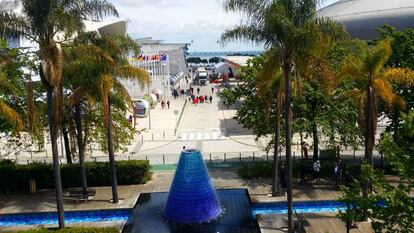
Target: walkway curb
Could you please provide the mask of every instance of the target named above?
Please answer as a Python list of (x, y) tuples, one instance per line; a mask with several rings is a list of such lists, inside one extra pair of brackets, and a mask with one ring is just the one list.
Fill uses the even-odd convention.
[(176, 134), (178, 129), (181, 122), (182, 117), (184, 112), (187, 105), (188, 100), (186, 99), (181, 111), (179, 118), (174, 131), (174, 137)]

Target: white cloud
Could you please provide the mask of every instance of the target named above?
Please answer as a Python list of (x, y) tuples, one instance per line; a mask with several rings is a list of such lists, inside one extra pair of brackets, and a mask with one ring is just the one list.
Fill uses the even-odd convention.
[[(192, 39), (194, 42), (190, 47), (191, 51), (226, 50), (244, 50), (255, 49), (258, 47), (239, 43), (234, 43), (222, 48), (217, 42), (222, 32), (227, 28), (239, 23), (242, 17), (238, 14), (224, 12), (222, 5), (223, 0), (110, 0), (117, 8), (122, 18), (127, 18), (130, 22), (128, 30), (134, 37), (152, 37), (170, 42), (182, 42), (189, 43)], [(328, 4), (336, 0), (327, 0)]]

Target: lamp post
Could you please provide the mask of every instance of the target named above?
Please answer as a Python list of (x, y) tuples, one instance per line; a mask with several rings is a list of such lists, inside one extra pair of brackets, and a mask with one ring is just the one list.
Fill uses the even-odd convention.
[[(149, 125), (149, 129), (151, 129), (151, 103), (148, 108), (148, 113)], [(149, 98), (152, 98), (150, 94), (150, 87), (151, 86), (147, 85), (148, 94)]]

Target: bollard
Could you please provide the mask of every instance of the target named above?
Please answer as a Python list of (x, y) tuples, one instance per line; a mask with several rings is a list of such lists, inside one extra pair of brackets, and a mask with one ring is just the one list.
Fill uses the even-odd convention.
[(224, 153), (224, 163), (226, 163), (226, 153)]
[(163, 155), (163, 164), (165, 164), (165, 155)]
[(253, 151), (253, 162), (255, 162), (255, 153)]
[(212, 162), (212, 156), (210, 152), (210, 165)]
[(239, 154), (239, 161), (242, 162), (241, 153), (240, 151)]

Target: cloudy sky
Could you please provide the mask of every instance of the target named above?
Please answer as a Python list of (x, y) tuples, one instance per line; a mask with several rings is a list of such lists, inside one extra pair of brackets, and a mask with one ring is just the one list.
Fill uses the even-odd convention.
[[(151, 37), (169, 42), (184, 42), (188, 43), (193, 42), (189, 48), (192, 51), (240, 51), (257, 50), (256, 46), (252, 44), (240, 43), (232, 43), (222, 47), (217, 41), (224, 30), (239, 23), (242, 17), (238, 14), (225, 12), (222, 7), (223, 0), (111, 0), (120, 13), (120, 18), (129, 20), (128, 27), (128, 31), (133, 38)], [(334, 2), (337, 0), (327, 0), (325, 4)]]

